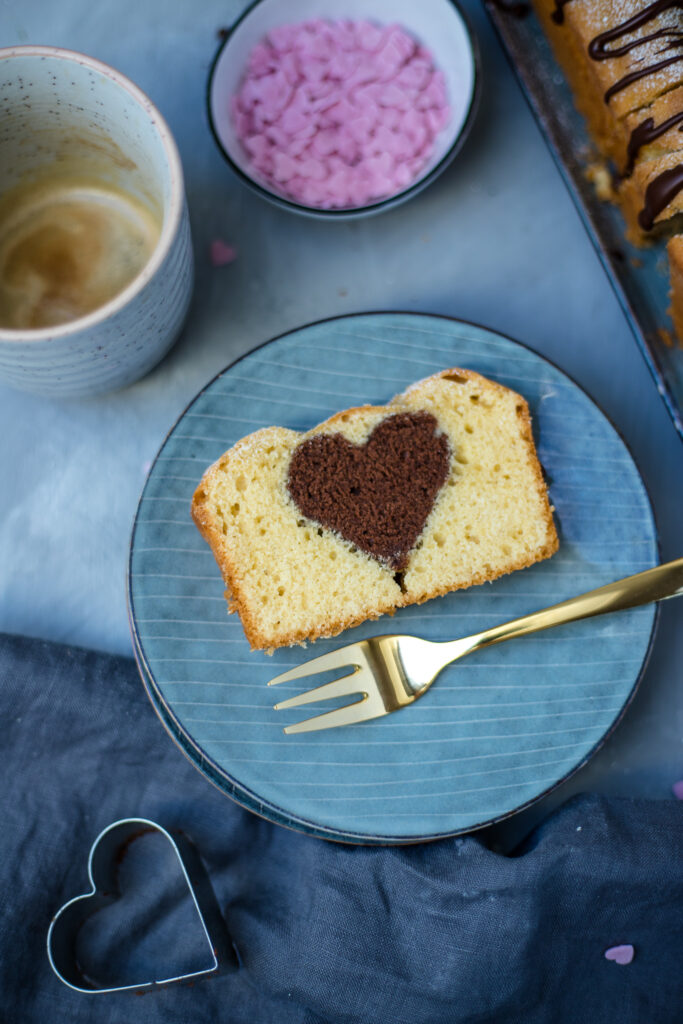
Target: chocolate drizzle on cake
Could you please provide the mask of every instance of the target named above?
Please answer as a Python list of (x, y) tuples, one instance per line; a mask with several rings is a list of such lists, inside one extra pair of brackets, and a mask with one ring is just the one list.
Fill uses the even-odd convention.
[[(638, 30), (648, 25), (661, 14), (670, 10), (683, 10), (683, 0), (655, 0), (627, 19), (594, 37), (588, 45), (588, 54), (594, 61), (603, 61), (623, 56), (646, 44), (661, 42), (655, 53), (660, 59), (648, 64), (646, 57), (640, 58), (639, 65), (612, 84), (603, 94), (606, 105), (618, 93), (632, 84), (669, 66), (683, 61), (683, 26), (680, 19), (675, 24), (661, 26), (638, 36)], [(655, 176), (647, 187), (644, 206), (637, 217), (642, 230), (649, 231), (657, 218), (683, 188), (683, 164)], [(628, 177), (632, 172), (641, 149), (678, 124), (683, 132), (683, 111), (679, 111), (657, 125), (653, 117), (646, 117), (631, 133), (627, 149), (627, 158), (623, 176)], [(555, 0), (555, 9), (550, 16), (555, 23), (562, 24), (564, 20), (564, 8), (571, 0)], [(672, 56), (661, 56), (671, 51)]]
[(677, 7), (683, 7), (681, 0), (656, 0), (635, 15), (611, 29), (599, 34), (590, 43), (588, 49), (589, 54), (595, 61), (623, 55), (646, 42), (659, 38), (669, 39), (669, 43), (661, 51), (680, 47), (683, 36), (683, 32), (672, 27), (659, 29), (647, 35), (636, 38), (612, 49), (607, 49), (608, 44), (620, 39), (646, 24), (665, 10)]
[(678, 124), (679, 131), (683, 132), (683, 109), (656, 126), (654, 118), (648, 117), (634, 128), (630, 137), (627, 149), (627, 163), (624, 173), (625, 178), (632, 173), (638, 155), (641, 149), (657, 139)]
[(603, 96), (607, 104), (615, 94), (632, 84), (638, 80), (677, 62), (683, 61), (683, 53), (674, 57), (649, 65), (625, 75), (608, 89)]
[(648, 23), (661, 13), (669, 9), (683, 7), (683, 0), (656, 0), (634, 16), (595, 37), (588, 46), (588, 53), (593, 60), (605, 60), (621, 56), (646, 43), (659, 39), (667, 40), (657, 53), (663, 53), (669, 50), (681, 50), (676, 55), (639, 68), (625, 75), (605, 91), (604, 99), (607, 104), (615, 94), (637, 81), (683, 59), (683, 30), (673, 27), (665, 27), (608, 49), (609, 44), (617, 42)]
[[(661, 39), (667, 42), (657, 51), (660, 55), (668, 50), (681, 50), (676, 55), (643, 66), (625, 75), (606, 90), (604, 97), (605, 103), (609, 103), (613, 96), (635, 82), (668, 66), (683, 60), (683, 30), (672, 26), (659, 29), (646, 35), (632, 39), (613, 48), (608, 48), (610, 43), (617, 42), (648, 23), (664, 11), (675, 8), (683, 9), (683, 0), (655, 0), (629, 19), (598, 35), (589, 43), (588, 52), (593, 61), (605, 60), (624, 55), (645, 43)], [(555, 0), (555, 9), (550, 16), (557, 25), (564, 23), (564, 8), (571, 0)]]
[(337, 533), (365, 553), (386, 564), (396, 573), (402, 572), (449, 473), (451, 452), (447, 437), (439, 429), (437, 420), (429, 412), (397, 413), (381, 421), (363, 446), (354, 444), (340, 433), (317, 434), (304, 441), (295, 449), (289, 466), (287, 488), (294, 503), (304, 516)]
[(650, 182), (645, 192), (645, 204), (638, 216), (638, 223), (645, 232), (651, 230), (655, 221), (660, 214), (683, 188), (683, 163), (661, 173)]

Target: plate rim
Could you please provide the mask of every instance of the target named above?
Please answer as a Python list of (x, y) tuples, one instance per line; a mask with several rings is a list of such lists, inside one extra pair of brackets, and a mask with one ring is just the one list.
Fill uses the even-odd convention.
[(621, 431), (587, 390), (552, 360), (529, 345), (498, 330), (470, 320), (438, 313), (394, 309), (362, 311), (321, 318), (289, 329), (254, 346), (234, 359), (199, 389), (185, 406), (166, 433), (149, 468), (137, 503), (130, 534), (126, 573), (126, 605), (134, 655), (143, 686), (157, 716), (171, 738), (197, 771), (224, 794), (239, 805), (263, 819), (306, 835), (350, 845), (399, 846), (434, 841), (472, 833), (499, 823), (533, 806), (575, 776), (602, 748), (623, 720), (637, 693), (650, 661), (660, 618), (660, 604), (656, 602), (648, 643), (633, 685), (614, 720), (586, 755), (564, 775), (529, 800), (501, 814), (465, 828), (407, 836), (384, 835), (343, 830), (320, 824), (298, 816), (261, 797), (218, 765), (193, 738), (167, 703), (155, 679), (139, 635), (134, 610), (132, 560), (141, 504), (152, 473), (167, 442), (189, 410), (216, 381), (246, 358), (276, 342), (310, 328), (349, 319), (394, 316), (423, 317), (484, 331), (526, 350), (561, 374), (582, 393), (613, 429), (632, 461), (644, 492), (652, 522), (656, 555), (661, 564), (661, 542), (657, 520), (650, 493), (634, 456)]

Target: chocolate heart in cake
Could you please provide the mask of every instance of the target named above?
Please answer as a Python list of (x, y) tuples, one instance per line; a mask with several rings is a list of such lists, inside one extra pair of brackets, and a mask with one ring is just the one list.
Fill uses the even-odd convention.
[(451, 451), (446, 435), (440, 432), (435, 417), (425, 412), (395, 414), (381, 421), (363, 445), (354, 444), (341, 434), (316, 434), (295, 448), (289, 467), (288, 480), (289, 494), (304, 516), (337, 533), (363, 551), (399, 572), (406, 568), (409, 554), (417, 541), (449, 472)]

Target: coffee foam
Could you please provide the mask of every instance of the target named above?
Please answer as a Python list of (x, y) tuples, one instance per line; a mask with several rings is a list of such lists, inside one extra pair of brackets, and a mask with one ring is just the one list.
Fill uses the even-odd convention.
[(160, 236), (161, 222), (143, 202), (128, 193), (102, 182), (61, 178), (21, 186), (5, 196), (0, 207), (0, 329), (39, 329), (73, 321), (106, 304), (134, 280), (148, 261)]

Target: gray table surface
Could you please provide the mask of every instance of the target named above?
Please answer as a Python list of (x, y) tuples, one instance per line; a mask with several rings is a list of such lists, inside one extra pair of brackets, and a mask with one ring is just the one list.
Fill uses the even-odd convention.
[[(0, 629), (127, 654), (131, 653), (125, 598), (125, 571), (131, 525), (147, 467), (172, 423), (201, 386), (236, 357), (276, 334), (317, 319), (350, 312), (392, 308), (447, 314), (479, 322), (517, 338), (550, 358), (582, 385), (620, 429), (646, 481), (659, 525), (662, 560), (682, 555), (683, 449), (582, 225), (482, 10), (476, 0), (465, 1), (482, 48), (483, 97), (476, 123), (462, 154), (433, 186), (403, 207), (354, 223), (320, 223), (278, 210), (250, 193), (232, 174), (212, 142), (205, 111), (206, 74), (218, 43), (217, 31), (247, 6), (239, 0), (166, 3), (161, 0), (117, 0), (117, 4), (1, 0), (0, 45), (40, 43), (82, 50), (122, 70), (147, 92), (171, 124), (183, 159), (197, 264), (196, 289), (187, 325), (173, 352), (144, 380), (122, 392), (91, 400), (53, 401), (0, 388)], [(588, 766), (543, 802), (505, 825), (501, 842), (521, 833), (543, 812), (580, 789), (667, 799), (683, 770), (682, 601), (662, 604), (657, 640), (640, 691), (618, 730)], [(235, 263), (215, 269), (208, 256), (214, 237), (235, 245), (239, 254)]]

